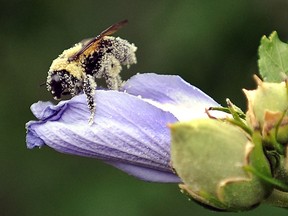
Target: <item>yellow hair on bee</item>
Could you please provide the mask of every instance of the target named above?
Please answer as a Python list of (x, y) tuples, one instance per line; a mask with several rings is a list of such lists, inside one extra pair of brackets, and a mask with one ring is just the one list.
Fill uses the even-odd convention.
[(79, 61), (68, 62), (68, 57), (75, 54), (76, 53), (81, 49), (83, 45), (79, 43), (74, 46), (68, 49), (63, 51), (63, 53), (59, 55), (59, 57), (54, 60), (53, 61), (50, 67), (49, 71), (56, 71), (65, 70), (78, 79), (81, 79), (84, 72), (83, 66), (82, 68), (81, 66), (81, 62)]

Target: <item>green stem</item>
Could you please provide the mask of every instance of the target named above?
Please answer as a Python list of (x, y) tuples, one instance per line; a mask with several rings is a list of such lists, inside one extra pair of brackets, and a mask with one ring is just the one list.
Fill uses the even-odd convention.
[(277, 189), (281, 191), (288, 192), (288, 185), (283, 182), (266, 175), (260, 172), (253, 167), (251, 166), (245, 166), (243, 167), (245, 171), (248, 171), (252, 173), (263, 180), (265, 182), (273, 186)]

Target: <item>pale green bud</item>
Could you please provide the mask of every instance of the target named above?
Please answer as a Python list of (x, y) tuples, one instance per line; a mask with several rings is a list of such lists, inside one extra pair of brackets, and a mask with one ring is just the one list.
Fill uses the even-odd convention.
[(179, 122), (170, 126), (172, 138), (171, 155), (172, 165), (184, 184), (179, 186), (195, 200), (209, 207), (226, 211), (239, 211), (248, 210), (256, 206), (267, 197), (271, 192), (272, 188), (266, 184), (258, 177), (245, 169), (247, 167), (252, 167), (264, 176), (271, 176), (269, 163), (264, 155), (261, 144), (257, 141), (255, 146), (248, 134), (238, 127), (229, 123), (211, 119), (199, 119), (188, 122)]
[[(262, 82), (258, 77), (256, 80), (258, 85), (256, 90), (243, 90), (247, 98), (248, 102), (248, 110), (246, 114), (247, 118), (247, 122), (253, 130), (260, 130), (264, 139), (268, 139), (274, 136), (277, 141), (281, 143), (287, 143), (288, 139), (288, 118), (287, 114), (288, 104), (288, 95), (287, 84), (286, 82), (278, 83), (274, 83)], [(277, 134), (274, 133), (277, 132)]]

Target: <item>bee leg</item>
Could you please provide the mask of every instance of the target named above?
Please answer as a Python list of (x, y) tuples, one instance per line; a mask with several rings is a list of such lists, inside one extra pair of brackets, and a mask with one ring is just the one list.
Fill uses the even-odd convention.
[(94, 117), (96, 108), (96, 105), (94, 100), (94, 96), (97, 84), (96, 83), (93, 77), (94, 76), (88, 75), (87, 74), (84, 78), (83, 90), (86, 96), (87, 100), (87, 104), (91, 114), (89, 120), (89, 125), (92, 125), (94, 121)]
[(120, 75), (122, 68), (120, 64), (119, 60), (116, 59), (115, 56), (114, 56), (110, 54), (105, 54), (107, 55), (103, 56), (102, 63), (103, 61), (103, 76), (106, 82), (107, 86), (107, 88), (113, 90), (117, 90), (121, 87), (122, 81)]
[(117, 80), (118, 88), (116, 89), (119, 89), (124, 85), (125, 81), (122, 81), (122, 79), (120, 75), (119, 75), (114, 78)]
[(122, 79), (121, 79), (120, 75), (114, 76), (109, 76), (109, 75), (107, 76), (106, 74), (105, 78), (107, 86), (107, 88), (113, 90), (117, 90), (121, 87), (122, 83)]

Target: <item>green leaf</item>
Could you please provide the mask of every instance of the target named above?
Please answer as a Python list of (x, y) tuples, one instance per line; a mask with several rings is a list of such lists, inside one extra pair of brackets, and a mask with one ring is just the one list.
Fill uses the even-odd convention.
[(259, 48), (259, 57), (258, 64), (260, 73), (264, 81), (271, 82), (280, 82), (284, 80), (287, 76), (288, 74), (288, 44), (285, 43), (279, 40), (276, 30), (268, 38), (265, 36), (262, 37)]

